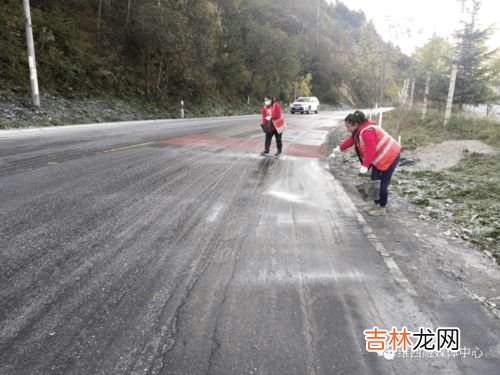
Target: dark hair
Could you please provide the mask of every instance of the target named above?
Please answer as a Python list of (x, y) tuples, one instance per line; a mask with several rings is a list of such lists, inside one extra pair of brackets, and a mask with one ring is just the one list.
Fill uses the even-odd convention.
[(274, 104), (275, 100), (275, 98), (271, 95), (267, 95), (266, 94), (265, 99), (267, 99), (271, 100), (271, 104)]
[(355, 112), (348, 115), (347, 116), (344, 121), (352, 125), (359, 125), (366, 121), (366, 118), (363, 112), (359, 111), (355, 111)]

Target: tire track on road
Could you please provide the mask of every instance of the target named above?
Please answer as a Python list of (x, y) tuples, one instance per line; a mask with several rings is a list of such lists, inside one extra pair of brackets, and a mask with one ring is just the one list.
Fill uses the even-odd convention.
[[(216, 165), (212, 169), (200, 168), (200, 170), (204, 169), (204, 174), (201, 174), (199, 178), (200, 178), (200, 182), (204, 178), (209, 177), (213, 172), (216, 168), (220, 168), (220, 166)], [(53, 304), (54, 306), (54, 303), (58, 303), (62, 302), (58, 300), (59, 301), (52, 300), (54, 299), (49, 297), (45, 299), (48, 301), (51, 300), (51, 302), (49, 306), (48, 302), (44, 304), (46, 307), (50, 309)], [(64, 295), (68, 294), (68, 290), (64, 291), (63, 289), (63, 291), (59, 293), (59, 292), (55, 291), (52, 293), (49, 293), (49, 296), (54, 294), (54, 293), (59, 294), (62, 299)], [(116, 248), (119, 250), (120, 246)], [(117, 257), (114, 254), (113, 257)], [(41, 310), (37, 309), (35, 310), (39, 311)], [(70, 280), (73, 276), (69, 278)], [(48, 313), (48, 311), (45, 312)], [(192, 181), (195, 182), (197, 181)]]

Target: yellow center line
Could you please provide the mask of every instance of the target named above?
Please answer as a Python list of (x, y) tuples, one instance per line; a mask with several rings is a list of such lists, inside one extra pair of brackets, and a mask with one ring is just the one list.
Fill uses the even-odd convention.
[(126, 150), (135, 148), (142, 147), (152, 144), (157, 143), (155, 142), (145, 142), (147, 143), (134, 144), (116, 148), (105, 150), (98, 152), (99, 153), (108, 153)]

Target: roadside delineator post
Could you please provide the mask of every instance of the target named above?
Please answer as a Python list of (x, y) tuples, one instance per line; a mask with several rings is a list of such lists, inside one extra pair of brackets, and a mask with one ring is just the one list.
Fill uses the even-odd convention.
[(185, 101), (181, 100), (181, 117), (183, 120), (185, 116), (184, 115), (184, 102)]

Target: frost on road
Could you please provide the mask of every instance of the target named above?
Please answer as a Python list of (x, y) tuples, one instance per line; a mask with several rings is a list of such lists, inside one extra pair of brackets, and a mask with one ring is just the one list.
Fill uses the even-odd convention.
[[(500, 293), (498, 268), (479, 254), (434, 235), (432, 229), (393, 209), (385, 218), (368, 218), (361, 211), (359, 197), (343, 185), (329, 172), (321, 146), (329, 129), (339, 125), (346, 113), (326, 113), (308, 116), (288, 116), (289, 126), (284, 137), (284, 155), (279, 158), (259, 158), (264, 144), (257, 117), (175, 121), (8, 132), (0, 133), (0, 374), (381, 374), (394, 373), (497, 374), (500, 366), (500, 327), (496, 309), (484, 302), (484, 293)], [(408, 353), (369, 352), (365, 330), (386, 330), (460, 328), (460, 350), (454, 356), (412, 357)]]

